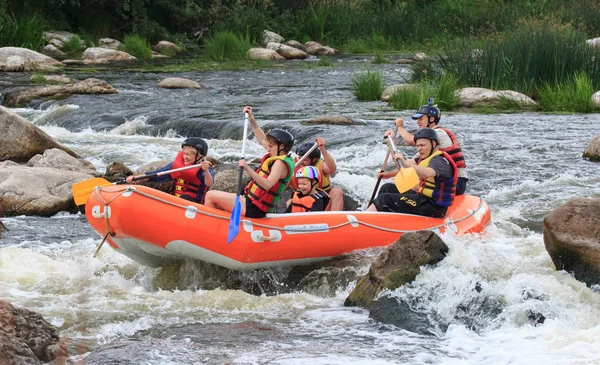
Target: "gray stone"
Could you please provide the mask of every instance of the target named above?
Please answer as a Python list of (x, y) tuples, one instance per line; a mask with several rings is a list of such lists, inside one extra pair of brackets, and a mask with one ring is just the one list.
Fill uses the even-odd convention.
[(38, 154), (28, 161), (27, 166), (32, 167), (44, 167), (53, 168), (61, 170), (81, 172), (85, 174), (96, 176), (101, 176), (102, 174), (96, 170), (96, 168), (89, 162), (82, 159), (76, 158), (59, 149), (54, 148), (43, 151), (43, 155)]
[(353, 122), (350, 118), (342, 116), (320, 116), (322, 117), (317, 117), (305, 122), (312, 125), (313, 124), (336, 125), (351, 125), (354, 123)]
[(135, 57), (125, 52), (112, 49), (97, 47), (90, 47), (85, 50), (82, 55), (83, 60), (95, 60), (105, 59), (112, 63), (113, 62), (131, 61), (136, 59)]
[(159, 41), (153, 48), (159, 52), (163, 52), (165, 51), (175, 53), (179, 53), (183, 51), (180, 47), (173, 43), (168, 41)]
[(280, 43), (272, 42), (267, 43), (267, 48), (275, 51), (286, 59), (306, 59), (309, 55), (305, 52), (297, 48), (286, 45)]
[(584, 149), (583, 157), (590, 159), (592, 161), (600, 161), (600, 134), (598, 134), (591, 140), (585, 150)]
[(305, 43), (306, 51), (308, 54), (313, 55), (334, 55), (340, 51), (337, 51), (337, 50), (327, 46), (324, 46), (318, 43), (313, 41), (310, 41)]
[(271, 31), (265, 30), (263, 32), (263, 41), (262, 45), (266, 45), (271, 42), (275, 42), (280, 43), (284, 40), (284, 38), (278, 34)]
[(284, 60), (285, 58), (278, 53), (276, 51), (264, 48), (251, 48), (247, 53), (249, 59), (259, 59), (273, 61), (280, 60)]
[(174, 77), (170, 77), (165, 79), (158, 83), (158, 87), (171, 89), (186, 88), (191, 88), (200, 89), (204, 87), (202, 85), (194, 81), (184, 78)]

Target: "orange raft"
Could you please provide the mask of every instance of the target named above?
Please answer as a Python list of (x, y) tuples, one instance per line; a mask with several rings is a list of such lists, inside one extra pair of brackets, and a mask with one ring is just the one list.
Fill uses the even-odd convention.
[(111, 185), (96, 188), (86, 203), (86, 216), (91, 225), (114, 249), (142, 264), (154, 267), (163, 265), (166, 258), (193, 258), (235, 270), (244, 270), (280, 266), (290, 266), (308, 264), (358, 250), (388, 245), (396, 241), (403, 233), (421, 230), (432, 230), (438, 233), (450, 231), (460, 234), (481, 233), (489, 222), (491, 214), (488, 206), (481, 198), (469, 195), (457, 196), (445, 219), (393, 213), (358, 211), (294, 213), (288, 214), (270, 214), (260, 220), (242, 217), (239, 233), (231, 243), (227, 244), (230, 213), (196, 204), (144, 186)]

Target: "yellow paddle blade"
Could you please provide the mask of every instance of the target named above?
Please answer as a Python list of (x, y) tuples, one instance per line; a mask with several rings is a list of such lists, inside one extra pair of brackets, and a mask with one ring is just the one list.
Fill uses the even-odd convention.
[(97, 186), (107, 186), (113, 184), (102, 178), (93, 178), (79, 182), (72, 185), (72, 191), (74, 199), (76, 205), (84, 205), (87, 201), (88, 198)]
[(394, 181), (395, 185), (400, 193), (403, 193), (411, 189), (419, 183), (419, 178), (417, 174), (415, 169), (411, 167), (407, 168), (401, 168), (399, 172), (395, 175)]

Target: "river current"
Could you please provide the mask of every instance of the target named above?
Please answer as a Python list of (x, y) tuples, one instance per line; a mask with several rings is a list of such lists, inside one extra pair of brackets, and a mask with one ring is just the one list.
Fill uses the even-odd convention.
[[(554, 115), (531, 113), (480, 115), (442, 112), (441, 124), (453, 130), (461, 141), (469, 169), (469, 193), (483, 197), (492, 209), (492, 222), (484, 236), (442, 236), (450, 248), (448, 256), (435, 267), (424, 267), (414, 282), (388, 294), (409, 304), (429, 319), (429, 335), (418, 334), (372, 320), (366, 310), (342, 306), (361, 274), (365, 274), (379, 250), (362, 252), (313, 270), (291, 289), (282, 279), (287, 274), (277, 270), (236, 274), (239, 289), (228, 289), (224, 282), (189, 262), (179, 269), (186, 280), (170, 290), (156, 283), (161, 270), (143, 267), (105, 246), (96, 259), (91, 257), (100, 239), (81, 214), (60, 213), (51, 218), (23, 217), (2, 218), (9, 230), (0, 241), (0, 296), (13, 304), (39, 312), (60, 330), (74, 359), (90, 364), (584, 364), (600, 364), (600, 287), (589, 288), (565, 272), (556, 271), (544, 247), (541, 222), (546, 214), (569, 199), (600, 196), (599, 164), (581, 159), (586, 144), (600, 131), (600, 115)], [(94, 77), (105, 80), (120, 91), (114, 95), (76, 95), (64, 100), (38, 103), (14, 110), (103, 171), (109, 163), (119, 160), (134, 169), (150, 161), (172, 159), (185, 136), (201, 136), (208, 140), (212, 157), (233, 162), (241, 157), (242, 106), (252, 105), (259, 125), (289, 129), (300, 142), (322, 135), (339, 168), (333, 181), (363, 205), (371, 194), (386, 151), (380, 137), (398, 115), (405, 118), (408, 130), (417, 126), (410, 118), (413, 110), (395, 111), (382, 102), (358, 102), (352, 94), (352, 75), (367, 68), (381, 72), (388, 85), (407, 80), (410, 71), (406, 66), (390, 64), (372, 65), (359, 57), (335, 60), (332, 67), (319, 67), (309, 62), (292, 62), (280, 67), (249, 71), (192, 72), (169, 74), (104, 71), (93, 74), (72, 74), (75, 79)], [(165, 90), (155, 85), (169, 75), (190, 78), (208, 87), (200, 90)], [(463, 302), (480, 294), (472, 289), (477, 285), (486, 298), (498, 303), (495, 310), (481, 310), (463, 315)], [(353, 126), (307, 125), (301, 122), (321, 115), (343, 115), (357, 122)], [(247, 158), (260, 157), (263, 151), (253, 138), (247, 143)], [(23, 75), (0, 75), (1, 80), (25, 84)], [(543, 314), (543, 324), (530, 320), (531, 313)], [(415, 153), (412, 147), (400, 146), (405, 155)]]

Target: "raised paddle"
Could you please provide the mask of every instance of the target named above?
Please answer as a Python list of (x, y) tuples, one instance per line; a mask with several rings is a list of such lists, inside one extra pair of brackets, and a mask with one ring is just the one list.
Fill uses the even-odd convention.
[(295, 163), (295, 167), (298, 167), (303, 161), (304, 160), (310, 155), (310, 153), (314, 151), (317, 147), (318, 146), (316, 142), (315, 142), (313, 146)]
[[(399, 168), (399, 171), (394, 178), (394, 182), (399, 192), (403, 193), (409, 190), (419, 183), (419, 178), (416, 171), (413, 167), (405, 168), (402, 167), (400, 159), (395, 159), (396, 164)], [(397, 153), (397, 149), (395, 144), (392, 138), (388, 134), (387, 139), (388, 145), (392, 151), (393, 155)]]
[[(116, 182), (112, 183), (102, 178), (93, 178), (79, 182), (72, 185), (72, 192), (76, 205), (82, 205), (86, 203), (90, 195), (96, 187), (100, 186), (100, 187), (118, 184), (122, 184), (126, 183), (125, 180), (120, 180)], [(139, 175), (133, 177), (133, 181), (141, 180), (157, 176), (161, 176), (180, 171), (201, 167), (201, 163), (174, 169), (155, 173)]]
[[(236, 237), (239, 232), (240, 225), (241, 211), (242, 207), (241, 206), (240, 198), (242, 186), (243, 167), (239, 167), (239, 172), (237, 190), (234, 206), (231, 214), (228, 232), (227, 243), (228, 244)], [(249, 121), (248, 118), (248, 113), (245, 113), (244, 121), (244, 125), (242, 147), (242, 160), (245, 156), (245, 147), (247, 135), (247, 130)]]

